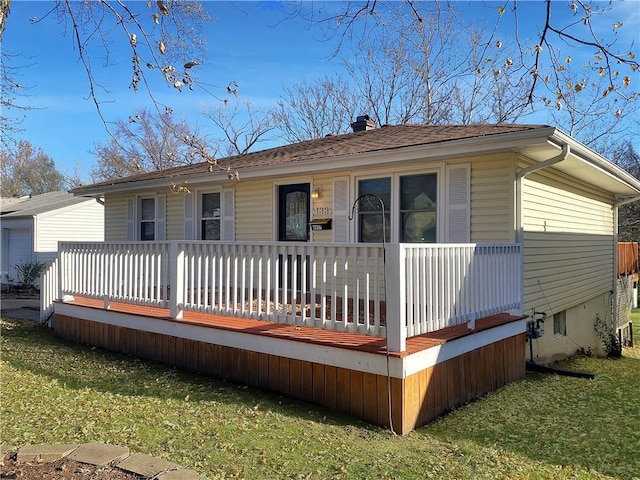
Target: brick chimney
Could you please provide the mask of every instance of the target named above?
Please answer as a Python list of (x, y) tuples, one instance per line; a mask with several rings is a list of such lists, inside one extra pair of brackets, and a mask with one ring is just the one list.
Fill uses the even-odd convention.
[(354, 132), (358, 132), (370, 130), (375, 129), (376, 125), (374, 121), (367, 115), (357, 116), (356, 121), (350, 124)]

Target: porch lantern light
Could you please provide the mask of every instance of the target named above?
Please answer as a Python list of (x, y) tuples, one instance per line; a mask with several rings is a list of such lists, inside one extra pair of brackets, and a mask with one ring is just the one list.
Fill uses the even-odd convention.
[(318, 199), (322, 197), (322, 187), (316, 187), (311, 193), (311, 198), (315, 200), (316, 199)]

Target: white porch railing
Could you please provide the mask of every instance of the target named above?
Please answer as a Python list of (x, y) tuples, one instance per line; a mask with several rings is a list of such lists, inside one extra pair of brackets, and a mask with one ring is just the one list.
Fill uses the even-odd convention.
[(367, 244), (270, 243), (173, 241), (169, 242), (85, 243), (63, 242), (59, 243), (58, 276), (50, 275), (42, 279), (47, 284), (57, 279), (59, 296), (80, 296), (104, 300), (106, 309), (111, 301), (170, 308), (172, 318), (182, 318), (184, 311), (204, 312), (382, 336), (387, 336), (391, 351), (404, 351), (406, 338), (462, 323), (468, 323), (473, 329), (475, 319), (496, 313), (521, 310), (521, 249), (517, 244), (483, 245), (407, 244)]

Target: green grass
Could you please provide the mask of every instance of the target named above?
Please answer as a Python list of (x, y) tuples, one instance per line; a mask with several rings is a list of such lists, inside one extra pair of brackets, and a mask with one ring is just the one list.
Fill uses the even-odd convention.
[[(250, 388), (245, 388), (128, 357), (55, 339), (48, 329), (19, 321), (7, 320), (2, 322), (0, 436), (4, 445), (101, 442), (128, 446), (133, 451), (165, 458), (196, 470), (207, 478), (290, 479), (416, 479), (431, 478), (454, 479), (563, 479), (640, 478), (640, 348), (626, 349), (623, 359), (613, 360), (579, 357), (566, 362), (563, 367), (593, 372), (597, 375), (593, 381), (530, 373), (526, 379), (508, 386), (403, 437), (305, 403)], [(640, 338), (640, 310), (634, 313), (635, 330)]]

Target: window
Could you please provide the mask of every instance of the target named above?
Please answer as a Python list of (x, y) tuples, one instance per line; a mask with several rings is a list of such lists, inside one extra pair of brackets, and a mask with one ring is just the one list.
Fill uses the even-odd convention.
[(553, 322), (554, 334), (557, 337), (566, 336), (566, 312), (562, 311), (554, 314)]
[[(407, 243), (424, 243), (437, 241), (437, 187), (438, 177), (436, 173), (423, 174), (362, 180), (358, 180), (358, 195), (374, 194), (382, 199), (385, 209), (385, 241), (397, 241)], [(382, 210), (377, 200), (364, 198), (360, 200), (358, 207), (358, 242), (381, 242), (383, 226)], [(392, 199), (398, 199), (396, 206), (392, 203)], [(397, 189), (397, 193), (393, 194), (392, 189)]]
[(221, 205), (220, 192), (214, 193), (203, 193), (201, 196), (201, 216), (200, 223), (201, 227), (200, 236), (201, 240), (220, 240), (221, 236)]
[(138, 197), (132, 197), (127, 200), (127, 208), (126, 239), (129, 241), (162, 241), (166, 239), (166, 196), (161, 194), (157, 194), (152, 196)]
[(385, 230), (385, 241), (390, 242), (391, 222), (390, 212), (391, 206), (391, 178), (380, 178), (376, 179), (359, 180), (358, 185), (358, 193), (359, 197), (368, 194), (373, 194), (380, 198), (384, 203), (385, 218), (383, 222), (382, 209), (378, 202), (372, 197), (368, 198), (361, 198), (358, 207), (358, 241), (367, 243), (382, 242), (383, 223)]
[(400, 177), (400, 242), (407, 243), (417, 243), (436, 242), (437, 200), (437, 174), (430, 174)]
[(142, 198), (140, 201), (140, 240), (145, 241), (151, 241), (155, 240), (156, 209), (155, 198)]

